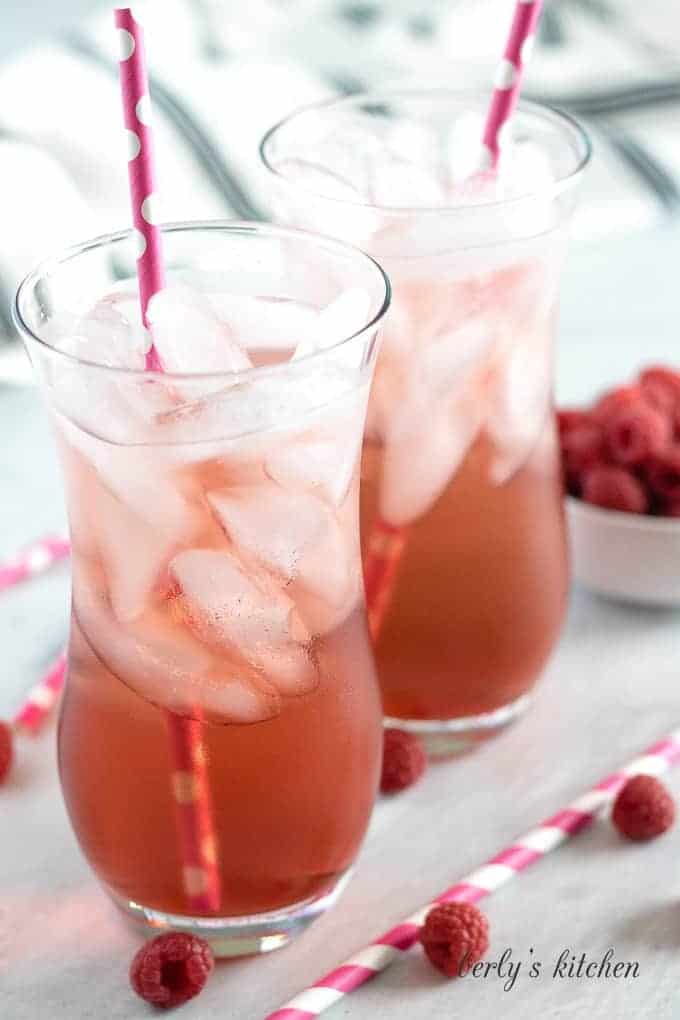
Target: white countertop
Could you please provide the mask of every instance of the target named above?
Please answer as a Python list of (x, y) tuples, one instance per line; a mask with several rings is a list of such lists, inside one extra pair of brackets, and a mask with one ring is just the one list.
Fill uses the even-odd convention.
[[(467, 758), (436, 765), (413, 791), (379, 803), (354, 878), (338, 905), (291, 947), (266, 957), (222, 964), (201, 996), (181, 1009), (183, 1019), (258, 1020), (316, 978), (653, 741), (680, 724), (680, 613), (618, 606), (575, 591), (564, 635), (528, 715), (499, 739)], [(507, 948), (524, 963), (513, 989), (505, 992), (499, 979), (444, 981), (416, 951), (328, 1012), (329, 1020), (447, 1020), (463, 1016), (479, 1020), (543, 1018), (610, 1020), (677, 1017), (680, 1009), (680, 826), (648, 847), (625, 843), (602, 821), (490, 897), (483, 906), (491, 925), (490, 960)], [(58, 793), (53, 728), (37, 741), (21, 740), (14, 779), (0, 791), (0, 1012), (1, 1020), (142, 1020), (152, 1013), (127, 987), (127, 966), (139, 942), (119, 920), (79, 854)], [(558, 394), (561, 402), (588, 399), (597, 388), (627, 377), (641, 361), (679, 359), (680, 227), (577, 250), (566, 273), (559, 357)], [(0, 455), (0, 555), (63, 523), (57, 469), (37, 395), (32, 389), (0, 389), (0, 420), (6, 440)], [(1, 597), (0, 628), (4, 678), (0, 691), (0, 714), (9, 714), (59, 646), (65, 632), (67, 576), (61, 569)], [(551, 979), (554, 962), (563, 949), (598, 960), (611, 945), (616, 959), (639, 962), (638, 979)], [(541, 979), (528, 978), (529, 947), (544, 964)], [(668, 780), (680, 799), (680, 768)]]

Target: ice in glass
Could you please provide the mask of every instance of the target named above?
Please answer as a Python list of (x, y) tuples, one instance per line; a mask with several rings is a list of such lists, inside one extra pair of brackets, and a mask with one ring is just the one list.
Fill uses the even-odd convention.
[(168, 287), (153, 298), (148, 312), (164, 375), (144, 372), (145, 334), (140, 324), (127, 234), (104, 239), (44, 265), (21, 286), (16, 312), (49, 402), (64, 470), (73, 550), (73, 598), (68, 680), (59, 730), (60, 773), (68, 811), (85, 856), (119, 905), (141, 922), (200, 930), (222, 954), (275, 948), (327, 905), (351, 866), (367, 825), (376, 789), (381, 745), (381, 714), (366, 625), (358, 532), (359, 454), (379, 322), (389, 300), (385, 276), (369, 258), (335, 241), (268, 228), (206, 225), (165, 230)]
[(487, 96), (443, 91), (387, 92), (332, 101), (295, 113), (267, 134), (261, 149), (274, 193), (275, 216), (284, 223), (315, 227), (358, 244), (381, 262), (393, 283), (393, 304), (371, 394), (362, 463), (361, 525), (367, 592), (385, 713), (400, 724), (425, 734), (433, 751), (447, 751), (492, 732), (521, 712), (557, 638), (564, 612), (568, 578), (559, 463), (552, 403), (552, 349), (559, 281), (576, 182), (588, 158), (588, 142), (570, 119), (531, 104), (522, 104), (505, 137), (498, 173), (476, 173)]

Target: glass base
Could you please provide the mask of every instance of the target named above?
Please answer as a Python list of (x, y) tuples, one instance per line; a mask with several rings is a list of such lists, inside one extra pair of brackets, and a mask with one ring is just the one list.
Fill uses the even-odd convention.
[(335, 903), (351, 877), (352, 868), (344, 872), (329, 891), (320, 896), (296, 903), (271, 912), (252, 915), (218, 918), (189, 916), (165, 913), (128, 900), (109, 890), (114, 902), (129, 923), (149, 938), (170, 930), (188, 932), (204, 939), (211, 947), (216, 958), (234, 957), (264, 953), (284, 947), (301, 933), (319, 916)]
[(512, 702), (488, 713), (445, 720), (416, 719), (412, 720), (393, 717), (385, 717), (383, 725), (408, 731), (419, 737), (429, 757), (433, 758), (450, 756), (464, 753), (498, 734), (503, 729), (521, 716), (527, 709), (531, 701), (531, 694), (526, 694)]

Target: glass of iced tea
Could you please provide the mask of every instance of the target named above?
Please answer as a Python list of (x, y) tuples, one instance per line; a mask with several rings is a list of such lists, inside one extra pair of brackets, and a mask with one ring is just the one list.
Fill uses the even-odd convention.
[(557, 639), (564, 613), (568, 579), (560, 472), (552, 400), (552, 349), (559, 281), (576, 187), (589, 158), (589, 143), (581, 128), (565, 115), (530, 103), (521, 104), (504, 137), (497, 171), (480, 171), (480, 143), (488, 95), (437, 90), (385, 92), (330, 101), (296, 112), (269, 132), (260, 148), (272, 188), (275, 218), (284, 223), (314, 228), (355, 243), (380, 261), (393, 283), (393, 303), (371, 393), (362, 464), (361, 523), (367, 597), (385, 713), (391, 723), (421, 733), (434, 753), (448, 753), (492, 734), (521, 713)]
[(253, 225), (185, 224), (163, 229), (168, 284), (149, 304), (151, 331), (164, 373), (144, 371), (148, 336), (139, 322), (133, 237), (126, 232), (94, 240), (46, 262), (24, 281), (17, 296), (16, 317), (46, 395), (63, 464), (73, 551), (73, 583), (69, 670), (59, 729), (60, 774), (68, 811), (82, 851), (119, 908), (143, 926), (179, 928), (203, 934), (221, 955), (276, 949), (332, 903), (350, 869), (366, 829), (377, 786), (381, 748), (381, 712), (364, 607), (358, 523), (359, 458), (379, 325), (389, 303), (389, 283), (373, 260), (338, 240)]

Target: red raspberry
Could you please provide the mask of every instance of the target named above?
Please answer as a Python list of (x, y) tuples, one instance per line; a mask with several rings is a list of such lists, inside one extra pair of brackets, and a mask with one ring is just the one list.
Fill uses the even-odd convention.
[(387, 729), (384, 732), (382, 773), (380, 787), (382, 793), (390, 793), (399, 791), (415, 783), (422, 775), (426, 768), (427, 762), (425, 753), (418, 739), (413, 734), (397, 729)]
[(561, 439), (573, 430), (582, 426), (590, 424), (591, 420), (589, 412), (582, 409), (573, 409), (565, 408), (556, 410), (556, 416), (559, 434)]
[(669, 500), (662, 504), (661, 511), (661, 516), (676, 518), (680, 517), (680, 499), (676, 497)]
[(664, 414), (645, 404), (641, 404), (615, 412), (603, 425), (603, 430), (605, 445), (611, 457), (615, 462), (627, 467), (639, 466), (652, 455), (661, 451), (671, 439), (671, 423)]
[(645, 471), (648, 484), (653, 493), (664, 501), (677, 502), (680, 498), (680, 445), (676, 444), (650, 459), (645, 466)]
[(589, 423), (575, 427), (562, 437), (561, 445), (564, 469), (569, 480), (579, 480), (581, 475), (586, 471), (602, 462), (604, 458), (604, 450), (601, 427), (594, 423)]
[(635, 513), (644, 513), (648, 506), (648, 498), (644, 488), (637, 478), (623, 468), (608, 466), (599, 466), (590, 470), (584, 478), (582, 496), (585, 501), (603, 508)]
[(642, 392), (646, 400), (653, 406), (666, 413), (672, 413), (680, 401), (680, 374), (668, 368), (661, 366), (651, 366), (640, 373), (639, 380)]
[(169, 1008), (182, 1004), (200, 993), (214, 967), (214, 956), (208, 944), (201, 939), (187, 933), (169, 932), (154, 938), (141, 947), (133, 959), (130, 968), (130, 982), (135, 992), (146, 1001), (160, 1008)]
[(618, 387), (607, 392), (597, 401), (591, 411), (591, 416), (594, 421), (602, 424), (611, 418), (614, 413), (644, 404), (644, 399), (641, 387), (636, 385)]
[(613, 806), (612, 821), (621, 834), (632, 840), (643, 841), (651, 839), (661, 834), (671, 827), (675, 818), (675, 805), (672, 796), (663, 784), (656, 777), (645, 775), (636, 775), (627, 781), (618, 794)]
[(455, 902), (437, 904), (429, 912), (419, 935), (419, 939), (430, 962), (448, 977), (464, 976), (475, 963), (481, 960), (489, 945), (487, 919), (474, 904)]
[(10, 771), (12, 764), (14, 755), (13, 748), (13, 737), (12, 730), (8, 723), (0, 720), (0, 784), (6, 779)]

